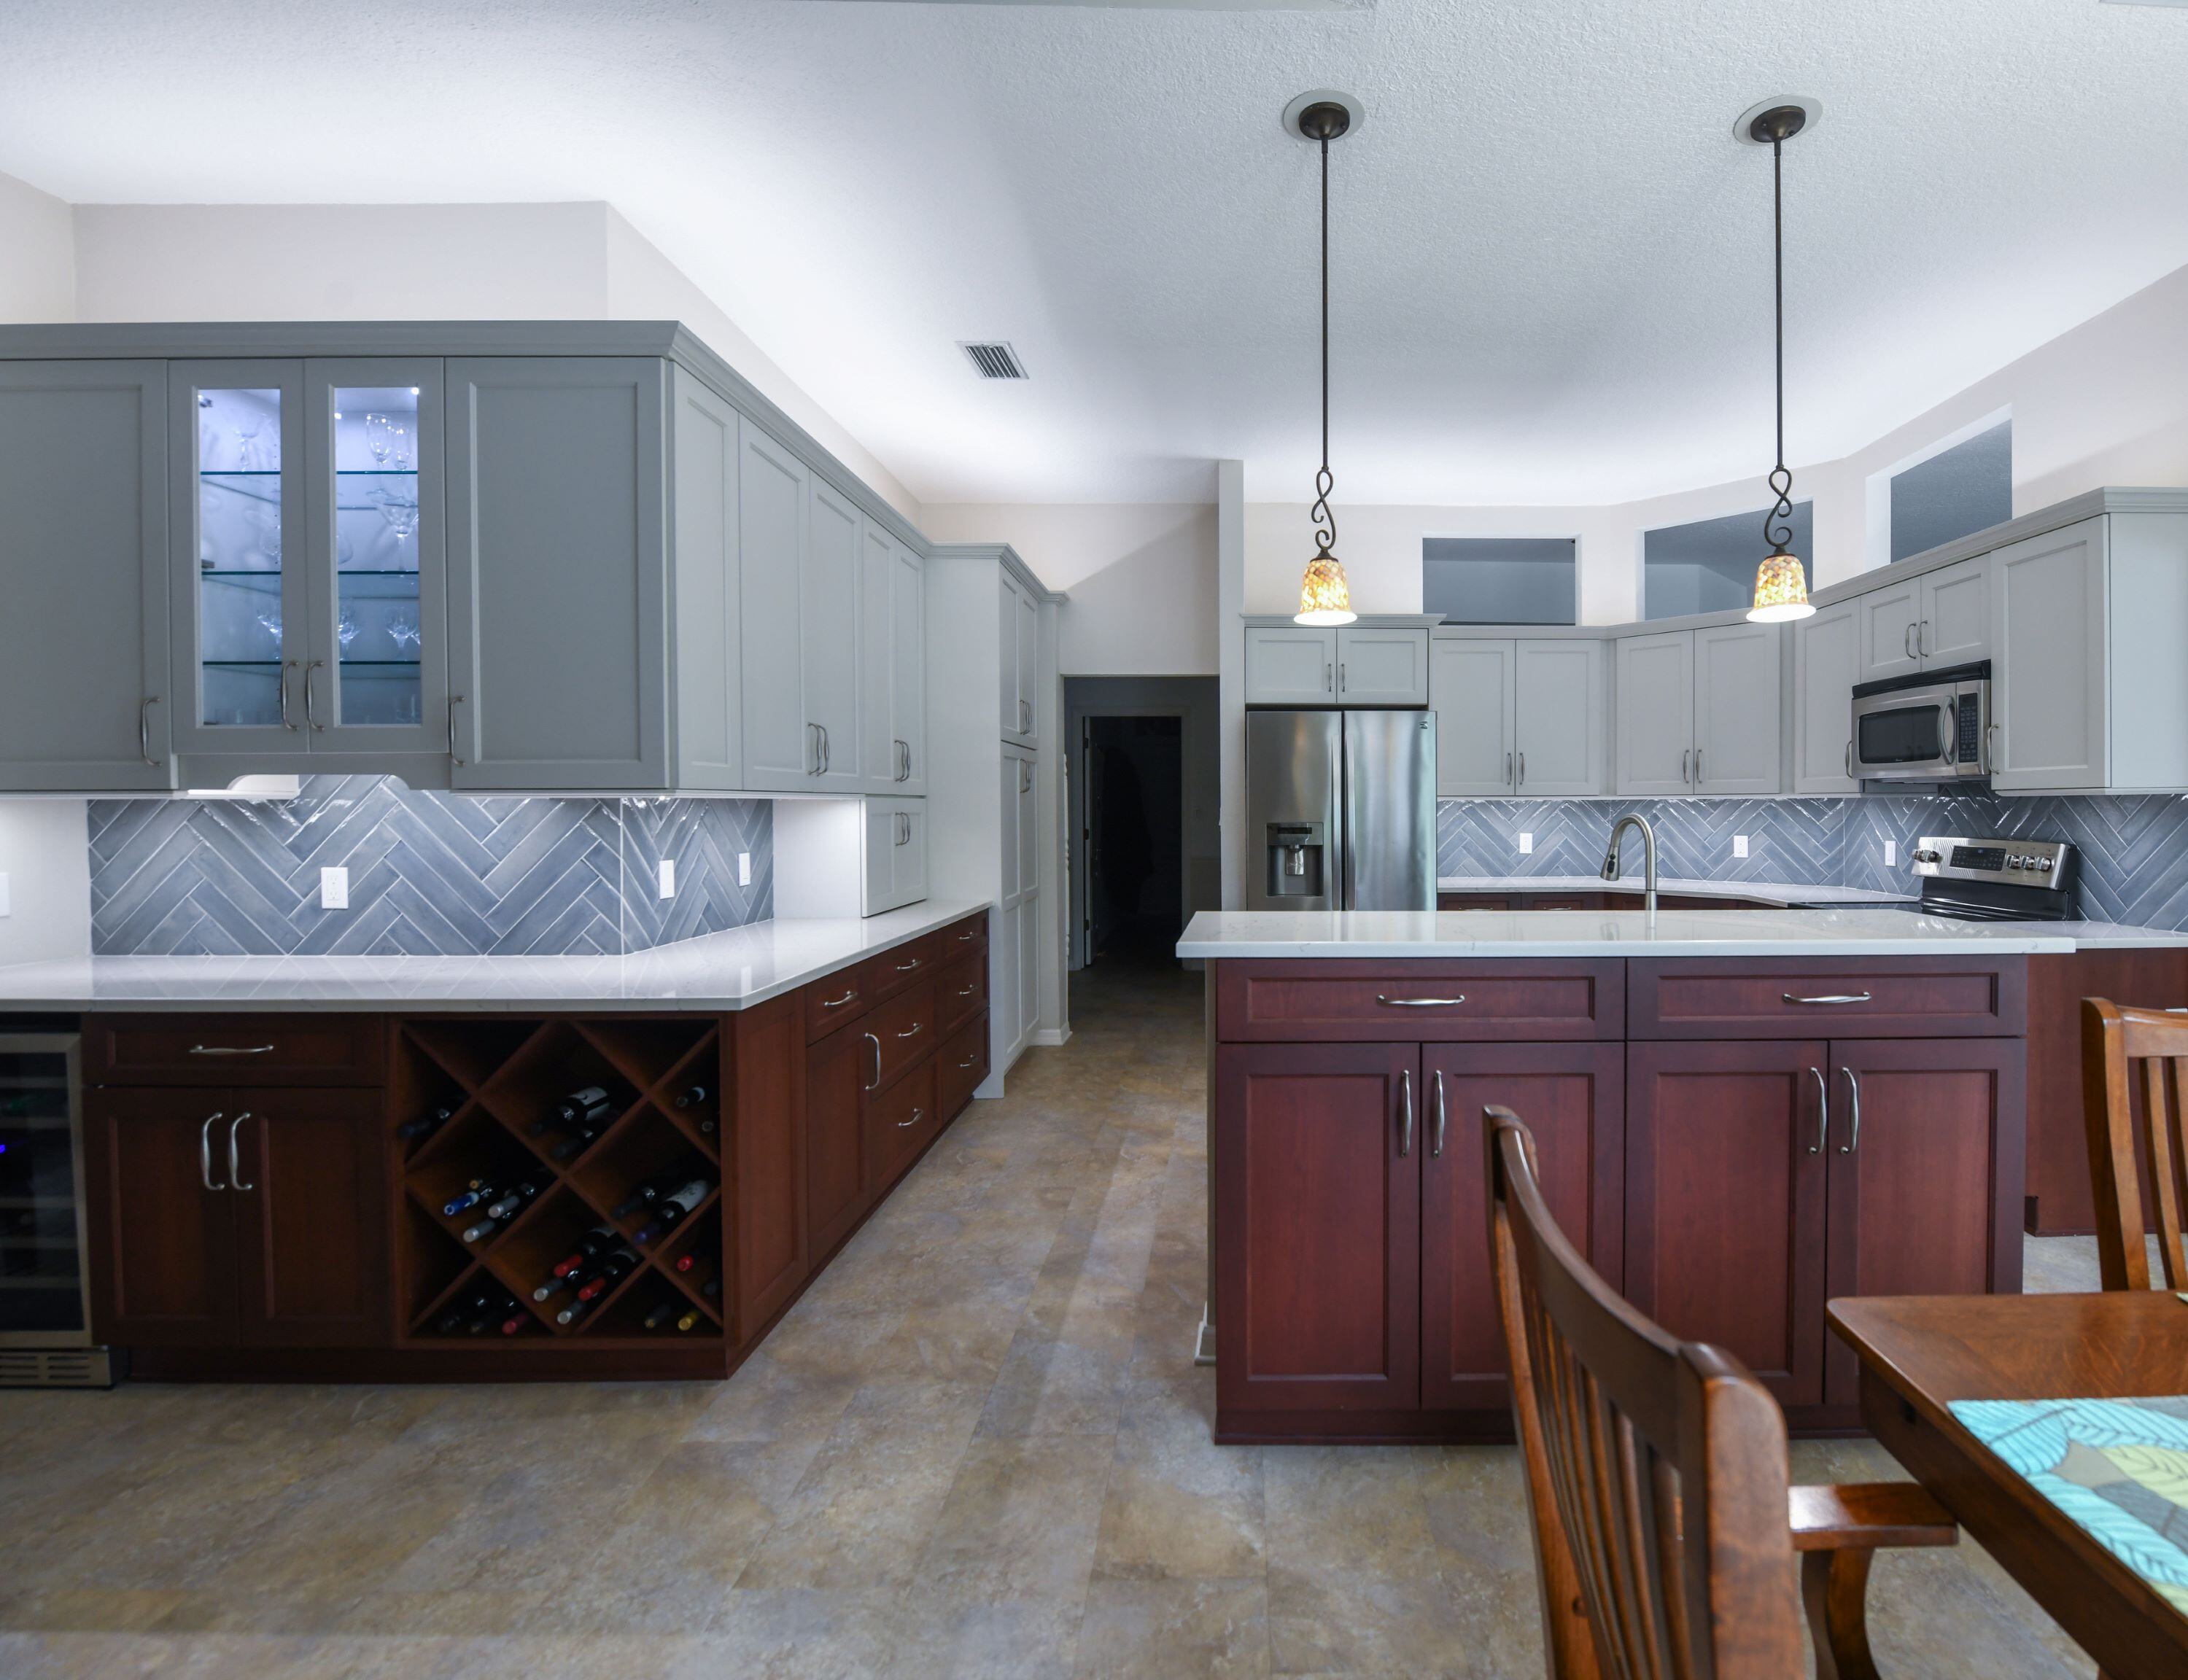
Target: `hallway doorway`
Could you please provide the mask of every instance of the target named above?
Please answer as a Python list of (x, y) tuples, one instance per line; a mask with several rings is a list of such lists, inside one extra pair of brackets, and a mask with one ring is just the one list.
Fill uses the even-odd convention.
[(1091, 716), (1084, 719), (1081, 753), (1084, 812), (1080, 837), (1085, 865), (1080, 934), (1081, 966), (1108, 961), (1138, 967), (1174, 967), (1171, 951), (1185, 922), (1182, 720), (1176, 716)]

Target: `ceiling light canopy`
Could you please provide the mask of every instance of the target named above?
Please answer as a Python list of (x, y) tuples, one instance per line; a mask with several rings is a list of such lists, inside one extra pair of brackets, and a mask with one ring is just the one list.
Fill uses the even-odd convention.
[(1771, 549), (1759, 563), (1749, 620), (1760, 623), (1785, 622), (1810, 617), (1816, 610), (1809, 598), (1804, 567), (1789, 546), (1792, 537), (1791, 475), (1785, 462), (1783, 224), (1782, 205), (1782, 160), (1784, 143), (1807, 130), (1820, 116), (1820, 104), (1811, 99), (1790, 98), (1768, 101), (1744, 113), (1734, 132), (1751, 144), (1772, 147), (1774, 178), (1774, 290), (1775, 316), (1775, 378), (1776, 461), (1768, 480), (1777, 499), (1764, 517), (1764, 536)]
[(1296, 623), (1312, 626), (1344, 625), (1356, 619), (1342, 563), (1334, 550), (1337, 527), (1328, 499), (1334, 483), (1328, 463), (1328, 169), (1329, 144), (1355, 128), (1360, 111), (1358, 101), (1343, 94), (1319, 91), (1299, 96), (1286, 108), (1283, 121), (1287, 131), (1319, 146), (1321, 177), (1321, 464), (1314, 481), (1317, 496), (1311, 510), (1317, 552), (1305, 567)]

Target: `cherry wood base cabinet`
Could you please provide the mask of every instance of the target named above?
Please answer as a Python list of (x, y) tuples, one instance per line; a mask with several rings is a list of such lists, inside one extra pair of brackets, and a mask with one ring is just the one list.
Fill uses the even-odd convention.
[(1803, 1431), (1838, 1431), (1858, 1423), (1856, 1371), (1824, 1327), (1826, 1299), (1850, 1294), (2018, 1291), (2025, 1114), (2023, 959), (1508, 962), (1229, 960), (1210, 965), (1213, 1242), (1219, 1440), (1475, 1440), (1509, 1436), (1508, 1394), (1488, 1264), (1481, 1110), (1509, 1106), (1534, 1131), (1547, 1192), (1562, 1227), (1610, 1283), (1678, 1335), (1723, 1345), (1754, 1368)]
[[(588, 1016), (99, 1016), (87, 1021), (86, 1147), (94, 1329), (150, 1378), (476, 1380), (720, 1377), (732, 1371), (960, 1111), (985, 1074), (986, 956), (983, 914), (737, 1013)], [(558, 1261), (603, 1243), (635, 1255), (573, 1311), (574, 1288), (552, 1286)], [(667, 1225), (634, 1192), (696, 1183), (687, 1213)], [(465, 1203), (481, 1184), (518, 1200), (505, 1218)], [(590, 1092), (582, 1125), (555, 1123), (564, 1098)], [(947, 1010), (937, 1001), (949, 957)]]

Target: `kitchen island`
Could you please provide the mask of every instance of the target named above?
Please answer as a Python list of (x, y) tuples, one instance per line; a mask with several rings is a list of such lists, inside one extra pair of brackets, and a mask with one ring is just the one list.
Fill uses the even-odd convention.
[(1856, 1370), (1824, 1330), (1825, 1300), (1852, 1294), (2019, 1291), (2030, 957), (2183, 941), (2181, 936), (2090, 923), (1974, 923), (1891, 908), (1823, 910), (1207, 913), (1193, 918), (1177, 954), (1207, 961), (1211, 1184), (1210, 1314), (1218, 1373), (1216, 1436), (1224, 1440), (1478, 1440), (1509, 1435), (1503, 1353), (1488, 1266), (1481, 1113), (1487, 1104), (1509, 1106), (1535, 1132), (1549, 1201), (1568, 1234), (1615, 1287), (1677, 1334), (1725, 1346), (1752, 1367), (1802, 1431), (1857, 1427)]

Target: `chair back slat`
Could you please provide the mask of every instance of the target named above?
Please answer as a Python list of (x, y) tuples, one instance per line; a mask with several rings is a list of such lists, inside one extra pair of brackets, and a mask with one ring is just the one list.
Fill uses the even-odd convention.
[(1537, 1178), (1531, 1136), (1510, 1111), (1486, 1110), (1492, 1251), (1535, 1533), (1549, 1671), (1554, 1680), (1792, 1680), (1805, 1666), (1787, 1517), (1788, 1461), (1783, 1415), (1759, 1382), (1726, 1354), (1670, 1337), (1610, 1289), (1572, 1247), (1551, 1216)]
[[(2106, 1290), (2151, 1288), (2145, 1234), (2154, 1221), (2164, 1287), (2188, 1290), (2188, 1263), (2183, 1251), (2183, 1208), (2188, 1206), (2188, 1017), (2089, 998), (2083, 1005), (2084, 1118), (2095, 1204), (2101, 1281)], [(2140, 1113), (2134, 1100), (2139, 1079)]]

